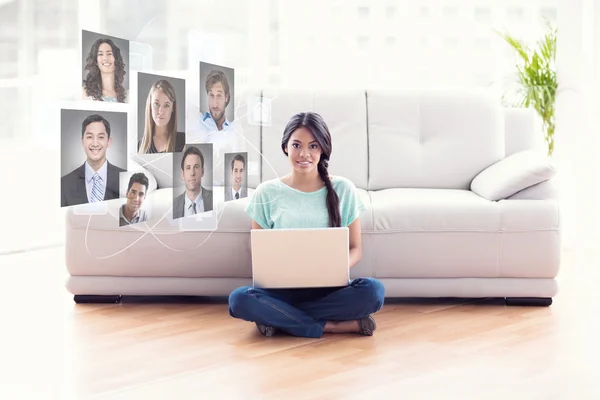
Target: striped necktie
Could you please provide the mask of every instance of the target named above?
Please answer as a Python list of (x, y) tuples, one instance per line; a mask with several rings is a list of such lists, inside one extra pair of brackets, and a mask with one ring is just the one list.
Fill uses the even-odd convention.
[(91, 202), (96, 202), (103, 201), (104, 199), (104, 189), (102, 183), (102, 178), (96, 173), (93, 177), (94, 182), (93, 185), (91, 193)]

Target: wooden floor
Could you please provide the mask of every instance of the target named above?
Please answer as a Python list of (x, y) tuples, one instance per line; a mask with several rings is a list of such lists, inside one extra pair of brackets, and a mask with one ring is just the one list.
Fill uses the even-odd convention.
[(376, 316), (378, 327), (375, 336), (330, 335), (318, 340), (287, 337), (263, 338), (253, 325), (228, 317), (226, 303), (190, 304), (162, 304), (76, 305), (64, 288), (65, 274), (63, 248), (48, 250), (0, 257), (3, 325), (0, 346), (0, 398), (5, 399), (305, 399), (508, 399), (600, 399), (600, 351), (597, 346), (600, 338), (598, 291), (600, 258), (594, 253), (566, 253), (559, 282), (561, 291), (550, 308), (508, 308), (493, 302), (388, 302)]

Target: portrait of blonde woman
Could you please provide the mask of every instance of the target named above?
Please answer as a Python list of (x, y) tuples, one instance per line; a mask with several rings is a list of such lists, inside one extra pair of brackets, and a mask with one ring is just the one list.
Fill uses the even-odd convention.
[(138, 154), (144, 154), (182, 152), (185, 145), (185, 132), (178, 132), (178, 103), (175, 91), (172, 85), (166, 80), (161, 79), (154, 82), (151, 87), (147, 96), (145, 109), (144, 128), (141, 138), (138, 144)]
[(128, 102), (128, 91), (124, 85), (125, 76), (127, 73), (126, 65), (120, 49), (111, 39), (105, 38), (99, 38), (93, 43), (86, 58), (84, 71), (88, 72), (83, 80), (82, 97), (87, 100), (126, 103)]

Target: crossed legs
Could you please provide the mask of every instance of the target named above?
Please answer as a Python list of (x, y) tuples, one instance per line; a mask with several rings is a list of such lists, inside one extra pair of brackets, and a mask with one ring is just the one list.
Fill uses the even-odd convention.
[(250, 286), (246, 286), (235, 289), (229, 296), (229, 313), (232, 317), (256, 323), (265, 327), (273, 327), (294, 336), (317, 338), (321, 337), (324, 332), (358, 332), (363, 331), (368, 318), (382, 307), (384, 302), (384, 288), (380, 281), (373, 278), (358, 278), (353, 280), (349, 286), (341, 288), (323, 289), (305, 289), (275, 290), (255, 289)]

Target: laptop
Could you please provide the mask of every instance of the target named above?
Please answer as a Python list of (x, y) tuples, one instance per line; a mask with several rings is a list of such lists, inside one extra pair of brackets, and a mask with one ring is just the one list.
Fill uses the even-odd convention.
[(333, 228), (285, 229), (251, 229), (251, 245), (253, 280), (254, 287), (268, 289), (287, 288), (343, 287), (349, 285), (349, 229), (345, 227)]

